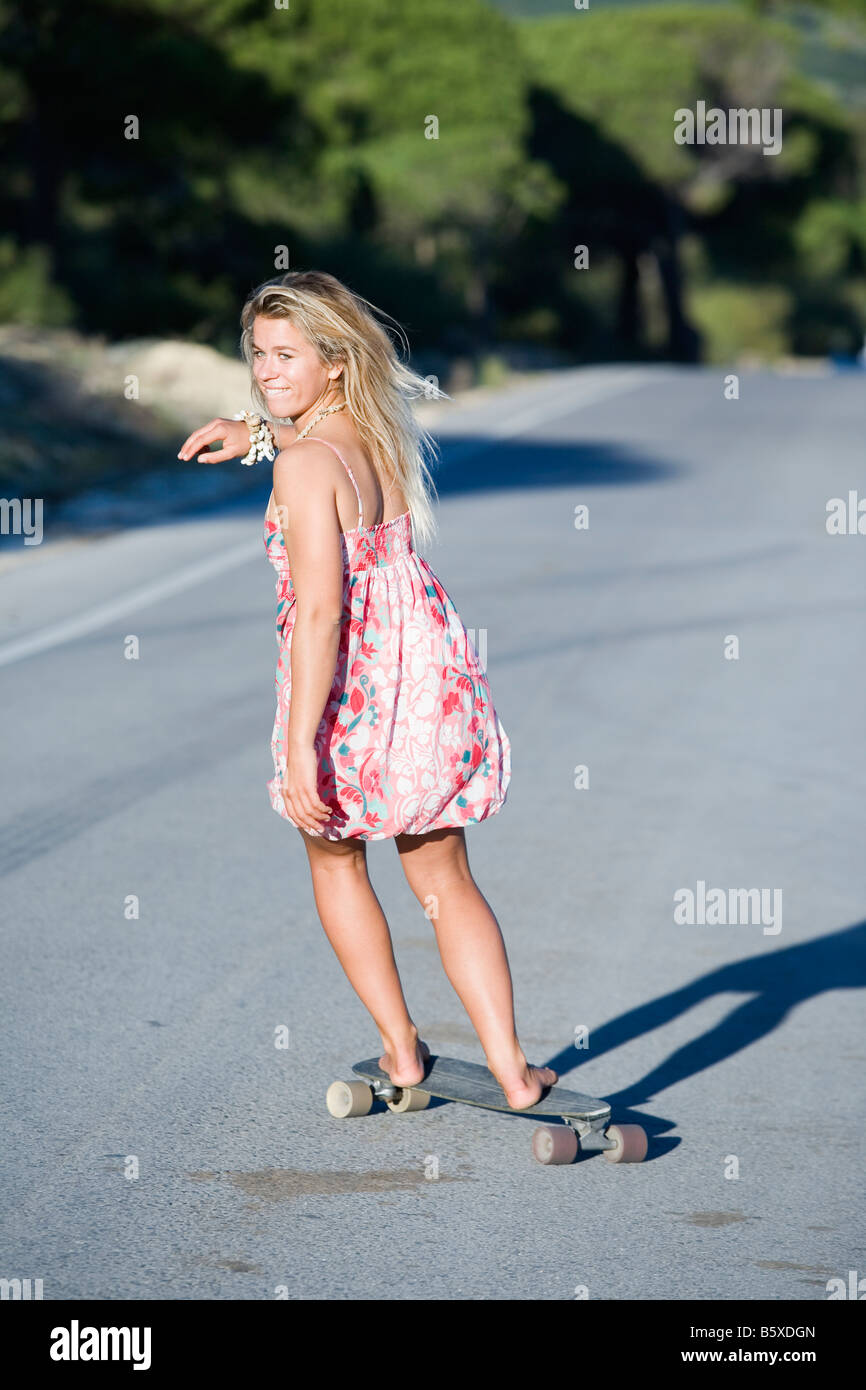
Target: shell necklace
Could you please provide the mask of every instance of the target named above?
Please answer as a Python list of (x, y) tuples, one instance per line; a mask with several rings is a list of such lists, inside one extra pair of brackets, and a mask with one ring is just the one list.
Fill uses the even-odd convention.
[(309, 424), (301, 432), (297, 434), (295, 442), (298, 442), (306, 436), (318, 422), (330, 414), (344, 410), (348, 403), (344, 401), (338, 404), (333, 405), (319, 412)]

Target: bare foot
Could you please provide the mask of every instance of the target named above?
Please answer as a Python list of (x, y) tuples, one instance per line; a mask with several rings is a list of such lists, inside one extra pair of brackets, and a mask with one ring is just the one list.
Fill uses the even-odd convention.
[(414, 1045), (410, 1044), (400, 1049), (394, 1048), (384, 1053), (379, 1060), (379, 1065), (390, 1077), (393, 1084), (403, 1087), (410, 1087), (419, 1083), (424, 1078), (426, 1061), (430, 1056), (430, 1051), (425, 1042), (416, 1038)]
[(508, 1104), (513, 1109), (526, 1109), (537, 1103), (542, 1097), (543, 1093), (559, 1079), (557, 1073), (549, 1067), (536, 1067), (524, 1062), (522, 1066), (507, 1073), (490, 1068), (503, 1090)]

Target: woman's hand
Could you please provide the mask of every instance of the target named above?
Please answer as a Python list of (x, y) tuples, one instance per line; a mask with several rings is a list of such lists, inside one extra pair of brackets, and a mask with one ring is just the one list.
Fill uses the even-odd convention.
[[(243, 420), (237, 421), (218, 417), (190, 435), (181, 448), (177, 458), (187, 461), (197, 454), (199, 462), (211, 464), (246, 455), (250, 448), (250, 430)], [(223, 447), (216, 451), (209, 451), (207, 445), (218, 441), (223, 441)]]
[(285, 805), (291, 819), (302, 828), (315, 835), (321, 833), (317, 823), (329, 820), (333, 812), (319, 798), (317, 790), (317, 767), (318, 757), (314, 747), (290, 748), (287, 757), (287, 766), (282, 781), (282, 794)]

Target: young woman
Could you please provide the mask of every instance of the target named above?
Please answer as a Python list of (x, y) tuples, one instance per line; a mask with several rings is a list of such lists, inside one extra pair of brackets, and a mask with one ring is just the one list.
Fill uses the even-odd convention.
[[(268, 785), (272, 807), (299, 830), (308, 856), (316, 905), (322, 925), (352, 985), (377, 1024), (384, 1050), (380, 1063), (396, 1085), (409, 1087), (422, 1081), (429, 1052), (408, 1012), (386, 920), (367, 873), (366, 840), (394, 838), (410, 887), (433, 921), (443, 965), (475, 1028), (493, 1073), (514, 1109), (530, 1107), (558, 1077), (551, 1069), (529, 1066), (516, 1036), (510, 970), (498, 922), (469, 871), (464, 827), (494, 815), (504, 804), (510, 777), (510, 746), (472, 642), (447, 592), (413, 545), (413, 528), (423, 545), (435, 534), (424, 451), (432, 443), (415, 419), (410, 402), (431, 388), (400, 360), (372, 305), (326, 273), (291, 272), (256, 289), (243, 308), (241, 348), (251, 370), (253, 400), (270, 425), (278, 449), (264, 528), (266, 553), (277, 575), (277, 710), (272, 742), (275, 775)], [(178, 456), (212, 463), (254, 452), (259, 419), (216, 420), (190, 435)]]

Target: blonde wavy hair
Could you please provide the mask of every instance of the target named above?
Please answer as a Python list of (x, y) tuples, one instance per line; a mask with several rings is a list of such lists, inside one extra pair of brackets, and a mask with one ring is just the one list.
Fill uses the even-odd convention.
[[(252, 398), (263, 417), (275, 423), (253, 371), (253, 330), (255, 318), (286, 319), (307, 338), (326, 367), (344, 364), (341, 380), (349, 412), (381, 482), (380, 463), (388, 466), (391, 482), (400, 484), (408, 505), (415, 534), (421, 545), (427, 545), (438, 532), (428, 490), (436, 494), (427, 458), (436, 458), (436, 443), (416, 419), (411, 403), (416, 399), (450, 399), (433, 378), (423, 378), (400, 359), (390, 334), (374, 315), (385, 314), (326, 271), (290, 272), (260, 285), (247, 299), (241, 315), (241, 351), (250, 369)], [(392, 319), (408, 358), (409, 346), (404, 330)]]

